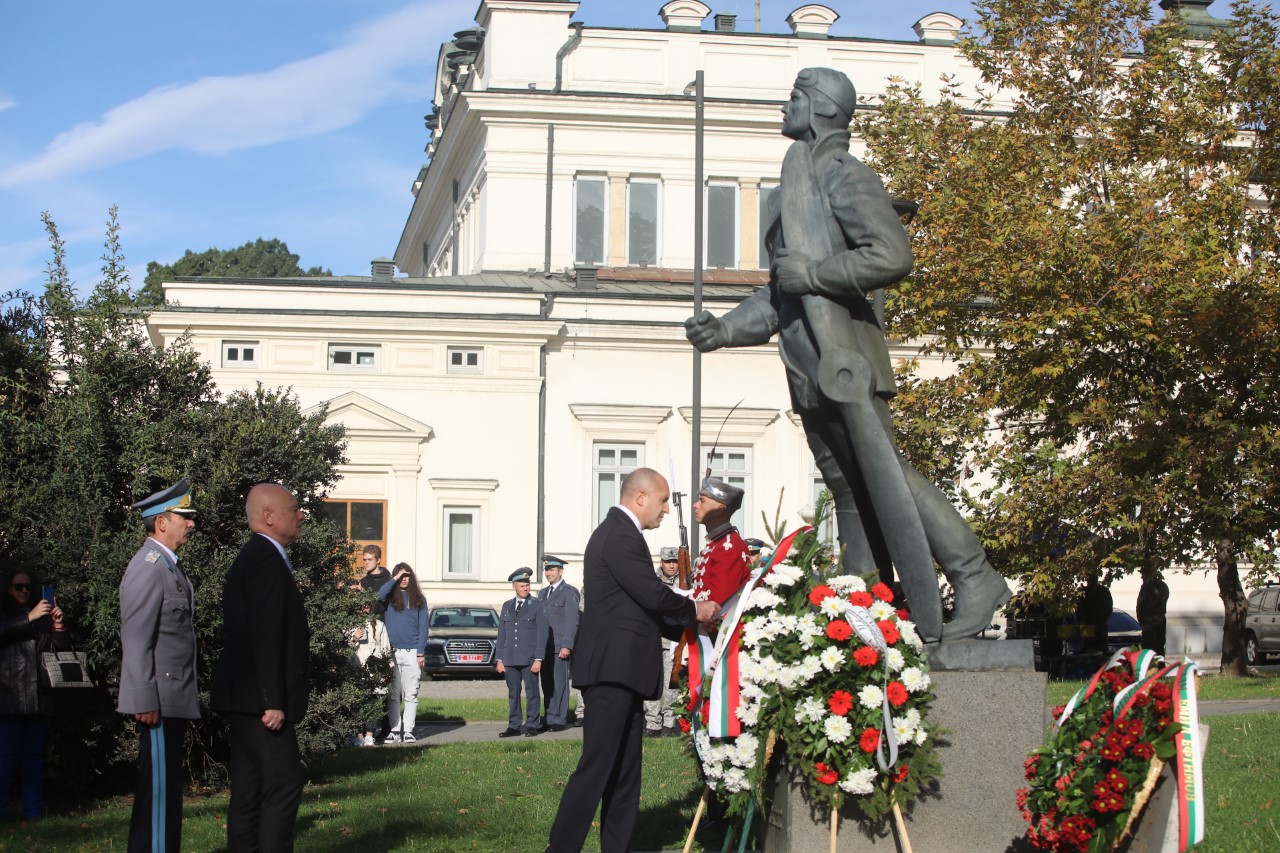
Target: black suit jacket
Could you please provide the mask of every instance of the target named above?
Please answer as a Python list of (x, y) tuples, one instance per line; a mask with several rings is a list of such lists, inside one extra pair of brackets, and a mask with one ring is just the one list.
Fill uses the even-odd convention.
[(254, 534), (241, 550), (226, 575), (222, 601), (223, 611), (224, 649), (212, 675), (211, 708), (221, 712), (259, 714), (268, 709), (283, 709), (287, 720), (295, 724), (304, 717), (309, 703), (308, 652), (310, 635), (302, 597), (288, 567), (271, 540), (260, 534)]
[(588, 541), (584, 559), (584, 586), (585, 602), (572, 664), (573, 683), (580, 688), (602, 683), (620, 684), (648, 699), (656, 699), (660, 693), (662, 677), (661, 637), (677, 638), (683, 626), (696, 622), (696, 607), (690, 599), (681, 596), (657, 578), (644, 538), (633, 522), (619, 507), (613, 507)]

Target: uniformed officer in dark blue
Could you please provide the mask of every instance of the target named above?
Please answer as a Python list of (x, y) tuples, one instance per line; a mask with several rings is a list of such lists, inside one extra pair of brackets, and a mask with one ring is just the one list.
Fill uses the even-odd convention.
[(508, 577), (516, 593), (516, 597), (503, 603), (496, 649), (497, 670), (504, 674), (509, 694), (509, 726), (498, 737), (512, 737), (520, 734), (522, 715), (520, 692), (523, 683), (525, 693), (524, 734), (530, 738), (538, 733), (540, 715), (539, 674), (547, 643), (548, 628), (542, 602), (530, 596), (532, 569), (523, 566)]
[(194, 598), (192, 585), (180, 567), (177, 552), (195, 525), (188, 478), (138, 501), (132, 507), (140, 511), (148, 538), (130, 561), (121, 580), (119, 592), (122, 653), (117, 710), (135, 719), (139, 736), (138, 772), (128, 840), (129, 853), (155, 853), (181, 850), (181, 843), (184, 739), (189, 720), (200, 719), (196, 677), (196, 638), (193, 624)]
[(578, 590), (562, 579), (566, 561), (548, 553), (543, 558), (545, 585), (539, 594), (548, 624), (547, 645), (544, 655), (545, 666), (541, 670), (541, 684), (544, 702), (543, 730), (562, 731), (567, 727), (568, 701), (570, 686), (570, 661), (579, 622), (581, 597)]
[(747, 546), (747, 551), (749, 559), (749, 568), (753, 571), (758, 567), (761, 561), (762, 550), (765, 544), (764, 541), (757, 538), (748, 538), (744, 540)]

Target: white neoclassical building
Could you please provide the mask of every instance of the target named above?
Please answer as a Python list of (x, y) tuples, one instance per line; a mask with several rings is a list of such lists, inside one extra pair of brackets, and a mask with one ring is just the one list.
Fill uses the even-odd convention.
[[(789, 398), (775, 346), (720, 352), (701, 357), (701, 436), (693, 436), (694, 356), (682, 328), (693, 307), (696, 195), (705, 204), (704, 307), (722, 313), (766, 280), (758, 212), (775, 186), (786, 142), (780, 135), (780, 109), (800, 68), (825, 65), (845, 71), (869, 102), (894, 78), (920, 82), (927, 93), (943, 72), (968, 85), (977, 78), (955, 50), (960, 19), (938, 12), (915, 22), (915, 39), (897, 41), (829, 36), (837, 12), (816, 3), (795, 8), (779, 32), (745, 32), (698, 0), (674, 0), (661, 8), (653, 30), (593, 27), (574, 20), (581, 4), (567, 0), (481, 0), (473, 22), (459, 18), (456, 39), (440, 47), (425, 165), (412, 183), (412, 206), (392, 258), (373, 260), (370, 276), (268, 280), (191, 279), (165, 283), (166, 306), (149, 318), (153, 339), (166, 343), (187, 332), (221, 389), (290, 386), (306, 407), (328, 406), (328, 419), (346, 426), (350, 445), (330, 507), (356, 541), (381, 543), (388, 561), (414, 564), (433, 604), (498, 602), (509, 595), (508, 574), (549, 552), (570, 560), (569, 580), (580, 578), (582, 549), (626, 472), (642, 464), (669, 474), (677, 491), (689, 494), (693, 453), (704, 459), (723, 424), (712, 466), (747, 489), (740, 525), (746, 535), (764, 536), (761, 512), (795, 526), (822, 485)], [(1194, 594), (1176, 596), (1189, 652), (1216, 643), (1220, 614), (1211, 583), (1193, 580)], [(694, 79), (704, 79), (704, 181), (696, 183)], [(674, 517), (647, 537), (652, 550), (679, 541)], [(1116, 606), (1132, 610), (1136, 587), (1115, 586)], [(900, 345), (896, 357), (916, 356), (916, 348)]]

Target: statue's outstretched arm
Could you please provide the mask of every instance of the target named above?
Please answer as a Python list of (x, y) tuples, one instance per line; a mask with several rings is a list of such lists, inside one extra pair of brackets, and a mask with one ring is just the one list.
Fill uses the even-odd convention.
[(764, 285), (719, 319), (706, 310), (685, 321), (686, 337), (699, 351), (706, 352), (725, 347), (744, 347), (766, 343), (778, 331), (778, 316), (774, 302), (776, 294), (772, 285)]

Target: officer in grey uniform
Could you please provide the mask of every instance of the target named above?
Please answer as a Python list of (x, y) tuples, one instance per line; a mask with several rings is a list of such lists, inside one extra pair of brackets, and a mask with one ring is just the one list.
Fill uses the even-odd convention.
[(509, 726), (498, 737), (512, 737), (520, 734), (522, 715), (520, 694), (522, 683), (525, 691), (524, 735), (531, 737), (538, 733), (540, 712), (539, 683), (538, 676), (547, 644), (547, 623), (541, 600), (530, 596), (530, 581), (534, 570), (523, 566), (508, 576), (517, 596), (503, 603), (496, 648), (497, 670), (505, 676), (509, 699)]
[(566, 561), (548, 553), (543, 558), (544, 574), (547, 584), (539, 593), (539, 599), (542, 603), (548, 627), (547, 645), (543, 660), (549, 662), (541, 670), (541, 682), (544, 704), (542, 730), (561, 731), (567, 727), (568, 702), (570, 673), (570, 661), (579, 622), (581, 596), (576, 588), (562, 579)]
[[(670, 686), (674, 652), (679, 642), (663, 638), (662, 642), (663, 654), (663, 669), (662, 692), (658, 699), (644, 701), (646, 726), (645, 733), (647, 737), (678, 737), (680, 733), (676, 727), (674, 709), (677, 699), (676, 690)], [(660, 566), (656, 573), (659, 579), (674, 589), (678, 578), (679, 548), (675, 546), (665, 546), (660, 548)]]
[(182, 757), (187, 721), (200, 718), (196, 682), (196, 640), (193, 623), (194, 597), (192, 585), (180, 567), (176, 552), (194, 527), (189, 480), (185, 479), (132, 505), (140, 511), (148, 537), (127, 566), (119, 588), (122, 651), (117, 711), (135, 718), (139, 739), (138, 771), (128, 841), (129, 853), (181, 851), (182, 797)]

